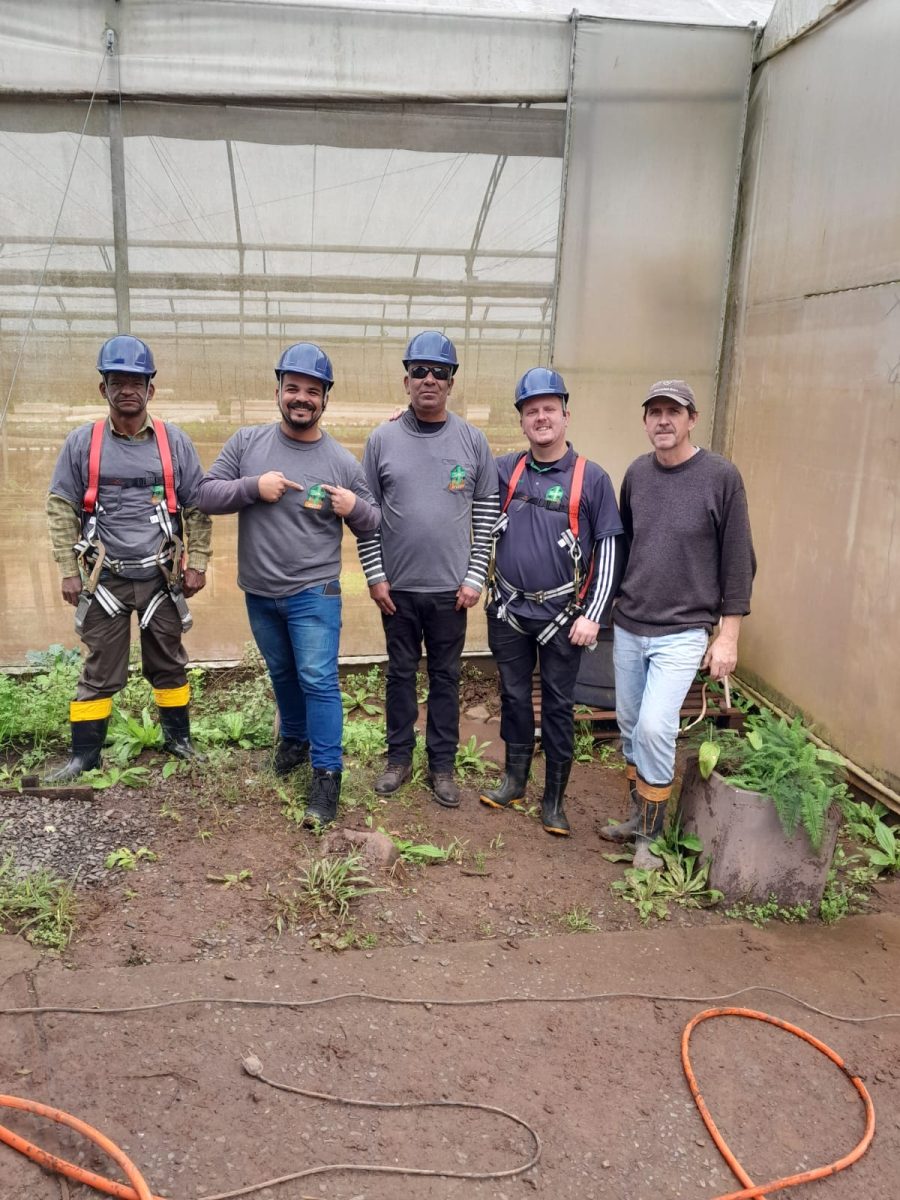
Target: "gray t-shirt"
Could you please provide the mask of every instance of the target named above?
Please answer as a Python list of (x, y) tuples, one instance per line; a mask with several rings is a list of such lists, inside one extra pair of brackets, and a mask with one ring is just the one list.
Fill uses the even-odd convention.
[[(357, 537), (377, 530), (381, 518), (358, 462), (349, 451), (324, 432), (317, 442), (300, 442), (285, 436), (278, 424), (240, 428), (228, 441), (201, 483), (195, 503), (201, 511), (216, 514), (238, 511), (238, 585), (245, 591), (272, 598), (280, 598), (338, 578), (341, 565), (342, 520), (333, 511), (330, 497), (319, 485), (326, 484), (348, 488), (357, 495), (356, 505), (345, 522)], [(281, 471), (285, 477), (304, 486), (302, 493), (289, 488), (275, 504), (259, 500), (259, 476), (270, 471)]]
[(495, 500), (498, 488), (497, 470), (486, 437), (481, 431), (452, 413), (437, 433), (423, 433), (410, 408), (400, 419), (378, 426), (369, 437), (362, 461), (371, 490), (382, 510), (381, 549), (384, 573), (392, 589), (422, 592), (455, 591), (466, 579), (473, 543), (473, 507), (478, 501)]
[[(135, 561), (156, 554), (164, 537), (157, 518), (160, 505), (165, 506), (162, 466), (155, 434), (135, 439), (114, 435), (107, 420), (104, 426), (97, 501), (95, 535), (103, 545), (110, 560)], [(80, 512), (89, 479), (89, 457), (93, 422), (77, 427), (67, 436), (55, 466), (49, 492), (64, 499)], [(202, 468), (195, 448), (189, 437), (176, 426), (165, 422), (172, 461), (176, 496), (180, 510), (195, 503), (195, 494), (202, 475)], [(118, 572), (126, 579), (153, 579), (159, 577), (159, 566), (152, 564), (144, 567), (124, 567)]]

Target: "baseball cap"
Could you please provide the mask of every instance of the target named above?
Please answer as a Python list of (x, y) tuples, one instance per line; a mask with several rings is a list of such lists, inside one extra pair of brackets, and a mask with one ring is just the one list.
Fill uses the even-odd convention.
[(690, 386), (684, 380), (662, 380), (654, 383), (642, 405), (646, 406), (653, 399), (662, 397), (669, 398), (688, 408), (697, 408), (695, 396)]

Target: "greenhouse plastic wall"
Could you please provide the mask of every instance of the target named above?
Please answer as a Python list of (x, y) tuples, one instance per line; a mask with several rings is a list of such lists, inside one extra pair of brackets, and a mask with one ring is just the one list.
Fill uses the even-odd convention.
[(573, 395), (572, 427), (579, 449), (600, 461), (618, 483), (629, 461), (648, 448), (639, 417), (649, 385), (659, 378), (687, 378), (695, 389), (702, 414), (697, 437), (704, 444), (709, 436), (727, 279), (753, 41), (752, 30), (580, 21), (576, 43), (569, 159), (554, 354)]
[(715, 440), (740, 466), (746, 481), (760, 566), (751, 616), (742, 639), (741, 663), (769, 695), (803, 711), (826, 738), (896, 790), (900, 781), (900, 642), (900, 558), (897, 534), (900, 454), (900, 78), (895, 68), (900, 40), (900, 8), (891, 0), (862, 0), (760, 65), (752, 96), (734, 305)]

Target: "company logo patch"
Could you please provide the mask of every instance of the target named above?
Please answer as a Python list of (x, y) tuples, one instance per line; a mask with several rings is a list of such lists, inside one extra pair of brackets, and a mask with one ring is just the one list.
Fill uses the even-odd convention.
[(466, 481), (466, 471), (461, 465), (457, 464), (450, 472), (449, 491), (460, 491), (464, 489)]
[(316, 484), (309, 488), (303, 507), (309, 509), (322, 509), (324, 505), (326, 494), (325, 490), (321, 484)]
[(549, 488), (545, 495), (545, 499), (548, 503), (555, 504), (561, 504), (565, 499), (565, 494), (563, 488), (557, 484)]

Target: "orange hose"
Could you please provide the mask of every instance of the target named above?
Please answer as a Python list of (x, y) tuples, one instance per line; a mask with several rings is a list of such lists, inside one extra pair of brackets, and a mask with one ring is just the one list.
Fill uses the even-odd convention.
[(0, 1107), (17, 1109), (55, 1121), (72, 1129), (86, 1137), (117, 1163), (133, 1186), (129, 1187), (94, 1173), (56, 1156), (27, 1141), (4, 1126), (0, 1124), (0, 1140), (31, 1159), (47, 1170), (56, 1172), (121, 1200), (164, 1200), (153, 1195), (138, 1169), (123, 1151), (96, 1129), (62, 1110), (32, 1100), (0, 1094)]
[[(681, 1041), (681, 1059), (690, 1089), (701, 1116), (715, 1144), (736, 1177), (744, 1186), (742, 1190), (721, 1195), (713, 1200), (755, 1200), (776, 1191), (828, 1177), (848, 1167), (860, 1159), (869, 1147), (875, 1132), (875, 1119), (874, 1108), (870, 1095), (859, 1077), (853, 1075), (838, 1054), (825, 1044), (798, 1027), (767, 1014), (745, 1008), (724, 1007), (705, 1010), (693, 1018), (684, 1029)], [(699, 1089), (689, 1056), (689, 1041), (694, 1028), (704, 1020), (721, 1016), (734, 1016), (759, 1020), (783, 1029), (809, 1043), (838, 1066), (854, 1086), (861, 1097), (865, 1108), (866, 1122), (862, 1138), (849, 1153), (827, 1165), (790, 1176), (785, 1176), (760, 1185), (755, 1185), (735, 1157), (716, 1126)]]

